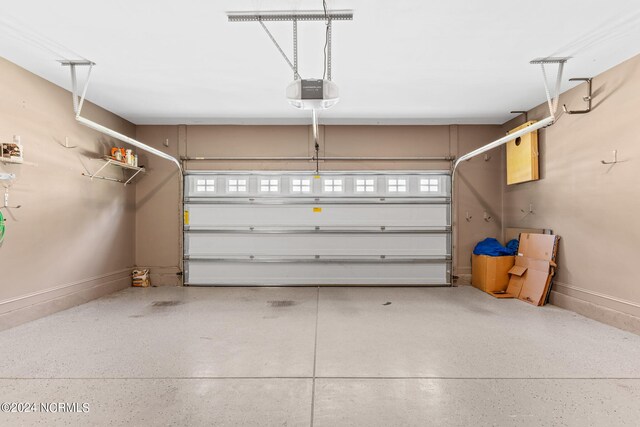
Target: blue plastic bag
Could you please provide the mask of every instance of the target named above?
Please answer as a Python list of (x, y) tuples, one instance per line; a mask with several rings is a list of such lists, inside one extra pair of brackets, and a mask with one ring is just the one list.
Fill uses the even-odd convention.
[(514, 239), (507, 243), (506, 247), (501, 245), (496, 239), (492, 238), (486, 238), (475, 246), (473, 253), (476, 255), (499, 256), (510, 256), (518, 254), (517, 253), (519, 241)]

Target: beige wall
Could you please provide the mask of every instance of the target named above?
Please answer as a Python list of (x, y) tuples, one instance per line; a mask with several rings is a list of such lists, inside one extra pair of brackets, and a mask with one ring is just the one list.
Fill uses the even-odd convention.
[[(63, 89), (44, 80), (5, 60), (0, 58), (0, 140), (11, 143), (13, 135), (21, 135), (26, 163), (22, 165), (0, 164), (0, 171), (17, 174), (17, 178), (10, 189), (10, 204), (21, 204), (22, 208), (3, 213), (7, 219), (7, 231), (4, 243), (0, 249), (0, 329), (65, 308), (129, 285), (129, 270), (134, 265), (135, 227), (135, 186), (124, 187), (114, 182), (90, 180), (80, 174), (86, 170), (93, 171), (100, 165), (96, 159), (112, 144), (107, 138), (76, 123), (72, 109), (71, 95)], [(126, 134), (135, 135), (135, 125), (91, 104), (85, 103), (85, 115)], [(71, 149), (64, 148), (65, 137), (69, 137), (69, 145), (78, 147)], [(5, 188), (0, 187), (0, 205)]]
[[(328, 156), (447, 156), (470, 151), (497, 138), (503, 132), (499, 126), (454, 126), (328, 126), (321, 129), (321, 154)], [(268, 156), (303, 157), (313, 155), (313, 144), (309, 126), (137, 126), (137, 139), (173, 155), (190, 156)], [(179, 175), (171, 163), (161, 159), (144, 157), (143, 161), (150, 171), (137, 186), (136, 204), (137, 208), (136, 225), (137, 234), (136, 261), (138, 265), (152, 267), (152, 279), (155, 284), (177, 284), (181, 250), (180, 244)], [(474, 159), (461, 167), (458, 198), (462, 207), (457, 211), (461, 215), (458, 250), (459, 252), (457, 274), (470, 274), (470, 253), (475, 243), (485, 237), (499, 237), (501, 233), (501, 212), (500, 155), (498, 150), (487, 163), (482, 159)], [(186, 166), (191, 169), (244, 170), (314, 170), (315, 162), (303, 161), (217, 161), (190, 161)], [(327, 161), (320, 164), (320, 170), (394, 170), (449, 169), (449, 162), (429, 162), (409, 161), (401, 162), (369, 161), (359, 162)], [(491, 221), (483, 221), (483, 214), (486, 210), (491, 217)], [(471, 223), (464, 220), (466, 211), (473, 217)]]
[[(594, 99), (592, 112), (582, 115), (560, 115), (555, 125), (540, 132), (541, 181), (504, 187), (504, 226), (552, 228), (561, 237), (559, 253), (559, 266), (554, 287), (555, 299), (564, 305), (601, 320), (616, 315), (608, 311), (606, 315), (598, 306), (640, 318), (640, 287), (634, 270), (640, 259), (640, 227), (637, 223), (637, 213), (640, 209), (640, 168), (637, 163), (640, 157), (640, 55), (593, 78)], [(580, 99), (587, 92), (584, 84), (563, 94), (559, 104), (566, 103), (570, 109), (584, 109), (585, 103)], [(529, 119), (540, 119), (549, 114), (545, 104), (529, 112)], [(611, 166), (601, 164), (601, 160), (612, 160), (612, 150), (618, 150), (619, 164)], [(618, 315), (627, 325), (616, 324), (631, 330), (632, 322), (639, 331), (640, 322)], [(521, 119), (504, 124), (503, 131), (521, 123)], [(528, 210), (530, 202), (534, 208), (534, 214), (525, 216), (520, 210)]]

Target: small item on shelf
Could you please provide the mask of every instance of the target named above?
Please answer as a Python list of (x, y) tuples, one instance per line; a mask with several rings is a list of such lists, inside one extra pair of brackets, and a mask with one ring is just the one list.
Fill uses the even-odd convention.
[(1, 154), (2, 160), (17, 163), (23, 163), (23, 148), (21, 144), (19, 136), (14, 136), (12, 143), (4, 143), (0, 144)]
[(127, 149), (119, 147), (111, 147), (110, 157), (114, 160), (119, 161), (131, 166), (137, 167), (137, 156), (131, 149)]
[(118, 161), (122, 161), (123, 159), (122, 153), (122, 149), (118, 147), (112, 147), (111, 150), (111, 158)]

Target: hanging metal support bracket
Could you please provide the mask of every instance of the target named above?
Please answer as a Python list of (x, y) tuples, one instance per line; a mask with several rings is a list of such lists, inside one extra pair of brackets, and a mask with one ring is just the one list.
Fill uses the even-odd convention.
[[(180, 162), (174, 157), (150, 146), (104, 126), (85, 118), (81, 116), (82, 107), (85, 99), (91, 75), (91, 71), (95, 63), (91, 61), (83, 60), (61, 60), (60, 63), (64, 66), (69, 66), (71, 71), (72, 91), (73, 103), (76, 121), (87, 127), (131, 145), (172, 162), (177, 166), (182, 175), (182, 167)], [(82, 93), (79, 97), (78, 93), (76, 67), (80, 66), (89, 66), (89, 69)]]
[(327, 59), (326, 57), (327, 65), (327, 78), (330, 82), (332, 79), (332, 18), (329, 17), (327, 20), (327, 29), (326, 27), (327, 35), (326, 40), (327, 46)]
[[(550, 112), (550, 116), (554, 117), (557, 111), (561, 87), (561, 83), (563, 74), (564, 66), (570, 58), (568, 57), (548, 57), (544, 58), (537, 58), (531, 61), (530, 64), (540, 64), (544, 82), (545, 91)], [(553, 94), (550, 91), (545, 65), (549, 64), (558, 64), (558, 68), (555, 85), (555, 90)]]
[(294, 80), (299, 79), (299, 75), (297, 69), (297, 23), (296, 25), (294, 20), (294, 59), (295, 65), (293, 64), (279, 44), (264, 23), (262, 19), (257, 19), (257, 20), (270, 39), (294, 73)]
[[(294, 81), (301, 78), (298, 71), (298, 49), (297, 30), (299, 21), (325, 21), (327, 24), (327, 41), (328, 47), (327, 57), (328, 65), (327, 69), (328, 79), (331, 80), (331, 40), (332, 22), (335, 20), (353, 20), (353, 11), (349, 10), (335, 10), (326, 12), (322, 11), (285, 11), (263, 12), (227, 12), (228, 22), (258, 22), (266, 33), (272, 42), (294, 73)], [(265, 23), (271, 21), (288, 22), (293, 22), (293, 61), (291, 61), (273, 35), (266, 26)]]
[(563, 103), (563, 111), (567, 114), (585, 114), (591, 111), (592, 105), (592, 78), (572, 78), (568, 81), (582, 81), (587, 82), (587, 86), (588, 94), (582, 98), (587, 104), (587, 108), (583, 110), (568, 110), (567, 106)]
[(297, 35), (298, 31), (298, 23), (297, 19), (293, 19), (293, 52), (294, 62), (293, 66), (294, 76), (294, 80), (301, 79), (298, 71), (298, 39)]

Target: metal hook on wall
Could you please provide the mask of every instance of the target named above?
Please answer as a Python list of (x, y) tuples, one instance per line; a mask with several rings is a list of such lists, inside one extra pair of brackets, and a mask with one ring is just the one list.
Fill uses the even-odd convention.
[(519, 210), (526, 215), (525, 216), (525, 217), (531, 214), (534, 214), (534, 210), (532, 202), (531, 204), (530, 202), (528, 211), (526, 211), (523, 209)]
[(465, 217), (466, 221), (469, 222), (471, 221), (472, 217), (473, 216), (469, 215), (469, 213), (467, 210)]
[(611, 165), (616, 164), (620, 162), (618, 159), (617, 154), (617, 150), (613, 150), (613, 161), (609, 161), (601, 160), (601, 163), (605, 165)]
[(567, 114), (584, 114), (590, 112), (592, 107), (592, 78), (572, 78), (568, 81), (583, 81), (587, 82), (588, 95), (583, 97), (583, 100), (588, 103), (587, 109), (581, 110), (568, 110), (566, 104), (563, 104), (563, 111)]
[(66, 135), (64, 144), (60, 143), (61, 146), (68, 149), (77, 148), (77, 145), (71, 146), (69, 144), (69, 137), (67, 136)]
[(4, 202), (3, 206), (0, 206), (0, 209), (17, 209), (21, 208), (21, 205), (13, 206), (9, 206), (9, 187), (7, 186), (5, 186)]

